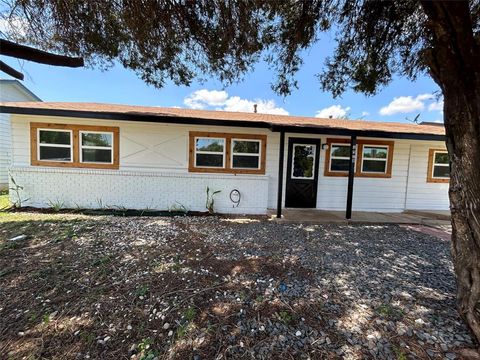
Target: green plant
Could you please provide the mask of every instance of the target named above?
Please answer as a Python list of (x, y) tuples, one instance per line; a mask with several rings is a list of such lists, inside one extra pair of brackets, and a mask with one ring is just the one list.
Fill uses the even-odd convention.
[(192, 307), (188, 307), (190, 308), (185, 309), (183, 313), (183, 316), (185, 320), (189, 322), (193, 320), (195, 318), (196, 314), (196, 309)]
[(221, 192), (221, 190), (217, 190), (212, 192), (210, 192), (210, 189), (207, 185), (206, 190), (206, 208), (210, 214), (213, 214), (214, 212), (214, 196), (219, 193)]
[(186, 324), (180, 325), (177, 329), (176, 334), (179, 339), (185, 337), (188, 333), (189, 329), (188, 327), (188, 323), (184, 323)]
[(55, 212), (59, 212), (60, 210), (64, 208), (64, 202), (59, 200), (54, 201), (48, 200), (49, 207)]
[(398, 320), (402, 318), (404, 314), (402, 310), (396, 307), (389, 304), (383, 304), (376, 308), (376, 312), (382, 316), (383, 316), (392, 320)]
[(184, 205), (177, 201), (169, 207), (169, 212), (178, 212), (183, 213), (186, 215), (189, 211), (189, 209)]
[(95, 335), (92, 333), (86, 331), (82, 331), (80, 334), (81, 339), (88, 344), (92, 344), (95, 340)]
[(24, 190), (24, 187), (17, 184), (14, 178), (10, 174), (10, 180), (12, 184), (12, 186), (8, 189), (14, 192), (15, 192), (16, 198), (14, 202), (13, 201), (13, 205), (15, 208), (19, 208), (22, 207), (22, 202), (27, 201), (29, 200), (27, 199), (22, 199), (20, 192), (22, 190)]
[(295, 316), (289, 313), (288, 311), (283, 310), (278, 313), (278, 314), (281, 321), (287, 325), (291, 324), (295, 319)]
[(407, 357), (403, 351), (399, 348), (395, 346), (393, 346), (393, 349), (392, 349), (395, 354), (397, 360), (407, 360)]
[(143, 285), (136, 289), (134, 293), (136, 297), (145, 296), (151, 291), (147, 285)]

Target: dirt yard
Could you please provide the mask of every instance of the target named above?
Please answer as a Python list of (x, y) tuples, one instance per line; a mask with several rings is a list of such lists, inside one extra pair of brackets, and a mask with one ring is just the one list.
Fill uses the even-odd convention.
[(259, 218), (185, 217), (122, 217), (63, 214), (0, 213), (0, 358), (11, 359), (250, 359), (368, 359), (456, 359), (459, 349), (473, 347), (472, 341), (455, 310), (455, 285), (447, 240), (399, 226), (353, 225), (307, 225), (280, 224)]

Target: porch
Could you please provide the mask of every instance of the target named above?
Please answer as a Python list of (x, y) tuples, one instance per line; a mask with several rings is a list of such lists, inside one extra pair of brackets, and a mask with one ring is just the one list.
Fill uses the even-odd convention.
[(282, 210), (282, 218), (277, 218), (274, 210), (269, 211), (269, 215), (276, 221), (284, 223), (299, 223), (314, 224), (337, 223), (360, 223), (383, 224), (401, 224), (424, 225), (438, 227), (450, 226), (450, 216), (449, 211), (406, 211), (399, 213), (377, 212), (357, 211), (353, 211), (350, 219), (345, 219), (345, 212), (341, 211), (332, 211), (313, 209), (302, 209), (286, 208)]

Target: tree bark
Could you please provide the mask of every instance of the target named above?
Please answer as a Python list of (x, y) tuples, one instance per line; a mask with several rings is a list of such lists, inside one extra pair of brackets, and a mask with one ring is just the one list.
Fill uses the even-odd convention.
[(457, 283), (457, 297), (459, 314), (468, 326), (477, 343), (480, 344), (480, 41), (474, 37), (468, 1), (420, 1), (428, 20), (427, 29), (431, 38), (431, 47), (426, 53), (426, 61), (431, 75), (444, 93), (444, 119), (447, 137), (447, 143), (451, 164), (451, 175), (449, 192), (452, 221), (452, 254)]

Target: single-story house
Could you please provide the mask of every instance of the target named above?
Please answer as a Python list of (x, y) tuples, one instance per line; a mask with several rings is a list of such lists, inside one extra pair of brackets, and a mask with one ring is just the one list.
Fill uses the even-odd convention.
[[(11, 155), (10, 148), (11, 150), (10, 119), (9, 115), (1, 113), (0, 116), (0, 191), (8, 187), (8, 172), (7, 170), (10, 163)], [(38, 97), (27, 88), (18, 80), (0, 79), (0, 102), (8, 102), (13, 101), (17, 102), (22, 101), (42, 101)]]
[(21, 102), (0, 104), (0, 112), (12, 114), (12, 161), (10, 173), (17, 183), (23, 187), (24, 206), (47, 207), (58, 204), (64, 207), (150, 209), (162, 210), (183, 207), (193, 211), (205, 211), (206, 189), (222, 191), (215, 196), (215, 211), (222, 213), (264, 214), (272, 208), (280, 215), (283, 208), (310, 208), (345, 211), (348, 219), (352, 210), (365, 211), (400, 212), (407, 210), (448, 210), (449, 161), (445, 146), (445, 131), (442, 124), (389, 123), (357, 120), (325, 119), (252, 113), (213, 111), (90, 103)]

